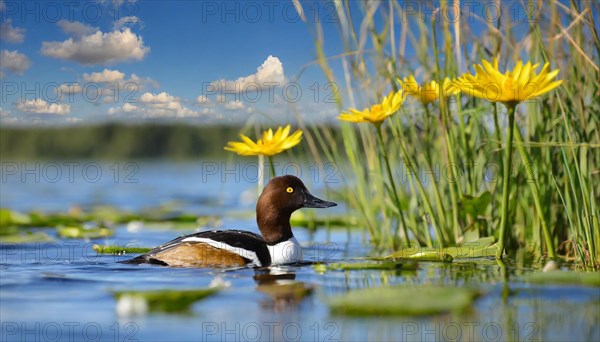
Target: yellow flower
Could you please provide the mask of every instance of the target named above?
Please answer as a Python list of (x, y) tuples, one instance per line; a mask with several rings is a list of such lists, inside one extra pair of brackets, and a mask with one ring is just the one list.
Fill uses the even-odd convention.
[[(398, 78), (398, 81), (404, 92), (415, 97), (425, 105), (440, 99), (440, 88), (438, 83), (434, 80), (421, 86), (415, 79), (413, 75), (407, 77), (402, 80)], [(460, 90), (458, 82), (452, 81), (448, 78), (443, 79), (442, 94), (445, 97), (458, 94)]]
[(391, 91), (383, 100), (380, 104), (376, 104), (361, 111), (351, 108), (349, 109), (350, 113), (343, 113), (338, 117), (340, 120), (358, 123), (368, 122), (378, 126), (386, 119), (399, 110), (406, 97), (400, 89), (398, 92)]
[(459, 80), (461, 86), (461, 90), (474, 96), (486, 99), (491, 102), (501, 102), (509, 106), (514, 106), (520, 102), (534, 98), (543, 94), (559, 86), (563, 80), (553, 81), (559, 72), (558, 70), (549, 71), (550, 67), (548, 62), (544, 65), (540, 73), (536, 74), (535, 70), (538, 68), (539, 64), (532, 65), (530, 61), (524, 65), (520, 60), (512, 71), (507, 70), (504, 74), (499, 71), (498, 60), (495, 58), (492, 65), (486, 60), (482, 60), (482, 64), (474, 66), (476, 74), (465, 74)]
[(295, 146), (300, 143), (303, 134), (301, 130), (296, 130), (293, 134), (289, 134), (291, 129), (290, 125), (283, 127), (278, 127), (274, 134), (272, 128), (264, 132), (262, 138), (255, 142), (246, 136), (241, 134), (240, 135), (242, 142), (228, 142), (228, 146), (223, 149), (231, 151), (243, 156), (263, 155), (269, 157), (280, 153)]

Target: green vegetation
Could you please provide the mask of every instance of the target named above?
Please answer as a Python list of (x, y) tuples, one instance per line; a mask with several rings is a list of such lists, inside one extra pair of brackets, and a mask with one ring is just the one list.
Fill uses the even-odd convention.
[(333, 299), (329, 303), (333, 313), (358, 316), (381, 315), (431, 315), (450, 312), (461, 312), (467, 309), (478, 296), (478, 292), (465, 288), (421, 286), (417, 287), (391, 287), (371, 288), (351, 291)]
[(105, 246), (94, 244), (92, 248), (99, 254), (104, 254), (121, 255), (129, 253), (136, 254), (141, 254), (149, 252), (153, 248), (139, 247), (117, 246), (118, 245)]
[(137, 305), (141, 304), (151, 312), (164, 312), (173, 313), (177, 312), (182, 313), (188, 312), (193, 304), (198, 301), (219, 292), (220, 288), (209, 288), (189, 290), (164, 290), (142, 291), (118, 291), (114, 292), (115, 298), (120, 302), (138, 302)]
[(61, 160), (70, 159), (114, 160), (156, 158), (179, 159), (206, 157), (219, 157), (223, 155), (223, 146), (226, 140), (237, 136), (240, 126), (200, 126), (176, 124), (167, 125), (155, 124), (136, 125), (120, 124), (107, 124), (105, 125), (61, 127), (0, 127), (0, 155), (3, 160), (26, 160), (43, 159), (48, 160), (57, 159)]
[(318, 264), (312, 266), (318, 272), (323, 273), (327, 271), (337, 271), (341, 270), (345, 271), (352, 270), (391, 270), (410, 269), (414, 270), (416, 266), (413, 264), (408, 265), (407, 267), (402, 263), (396, 262), (387, 261), (383, 262), (366, 262), (344, 263), (340, 263)]
[(550, 271), (548, 272), (541, 272), (528, 274), (525, 278), (526, 283), (527, 282), (538, 284), (563, 284), (580, 285), (600, 287), (600, 272), (591, 272), (587, 273), (568, 271)]
[[(400, 1), (365, 2), (361, 11), (352, 11), (345, 1), (336, 6), (340, 36), (326, 37), (320, 23), (315, 24), (315, 41), (318, 63), (327, 79), (346, 91), (337, 97), (340, 114), (356, 103), (364, 108), (379, 103), (361, 114), (376, 119), (365, 121), (349, 114), (341, 119), (357, 122), (369, 122), (375, 125), (341, 123), (342, 145), (336, 144), (327, 130), (312, 126), (305, 134), (306, 139), (317, 144), (319, 148), (311, 149), (317, 159), (342, 161), (349, 166), (342, 172), (351, 176), (343, 195), (348, 203), (359, 215), (360, 225), (367, 230), (375, 247), (388, 251), (415, 244), (438, 249), (486, 237), (497, 237), (497, 258), (506, 253), (513, 255), (523, 247), (536, 249), (539, 255), (576, 262), (579, 267), (590, 270), (600, 267), (600, 103), (598, 95), (600, 74), (600, 41), (592, 2), (549, 2), (531, 14), (521, 7), (520, 16), (503, 13), (501, 17), (474, 23), (470, 20), (444, 20), (443, 11), (406, 15)], [(486, 95), (472, 93), (438, 97), (436, 103), (410, 97), (394, 116), (376, 116), (384, 110), (389, 89), (400, 90), (399, 80), (414, 74), (422, 82), (442, 84), (445, 78), (453, 79), (474, 71), (468, 66), (498, 57), (498, 64), (491, 67), (503, 72), (498, 77), (503, 105), (478, 98)], [(516, 90), (504, 78), (503, 70), (523, 70), (523, 76), (534, 69), (518, 64), (519, 60), (541, 63), (536, 72), (543, 73), (542, 64), (549, 63), (549, 70), (560, 69), (557, 80), (563, 80), (561, 86), (547, 93), (537, 87), (529, 100)], [(342, 39), (346, 52), (335, 56), (325, 56), (326, 39)], [(441, 1), (439, 5), (446, 10), (453, 2)], [(343, 70), (343, 76), (337, 79), (334, 70)], [(526, 86), (539, 85), (539, 79)], [(508, 92), (515, 92), (514, 101)]]

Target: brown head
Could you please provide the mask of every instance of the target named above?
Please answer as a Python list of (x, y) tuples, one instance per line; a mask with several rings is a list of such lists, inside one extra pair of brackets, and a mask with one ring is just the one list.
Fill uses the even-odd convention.
[(298, 209), (303, 208), (325, 208), (336, 206), (336, 203), (322, 200), (314, 196), (308, 191), (303, 183), (299, 178), (289, 175), (273, 178), (264, 188), (258, 200), (256, 208), (258, 226), (266, 242), (271, 245), (287, 240), (293, 237), (289, 220), (292, 213)]

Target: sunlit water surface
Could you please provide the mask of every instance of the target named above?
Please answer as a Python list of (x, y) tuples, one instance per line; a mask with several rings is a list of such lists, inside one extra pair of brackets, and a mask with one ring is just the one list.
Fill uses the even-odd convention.
[[(111, 239), (87, 241), (57, 239), (55, 243), (19, 245), (0, 243), (0, 298), (1, 340), (62, 341), (96, 340), (121, 341), (144, 340), (163, 341), (212, 340), (312, 340), (330, 341), (403, 340), (407, 341), (440, 340), (600, 341), (600, 289), (587, 287), (525, 284), (521, 277), (531, 269), (508, 267), (510, 296), (504, 296), (500, 269), (492, 259), (459, 260), (452, 264), (421, 263), (418, 271), (359, 271), (316, 273), (310, 265), (280, 268), (273, 273), (315, 288), (314, 292), (300, 300), (279, 297), (261, 290), (262, 285), (253, 269), (222, 270), (169, 268), (157, 266), (134, 266), (115, 263), (132, 256), (97, 255), (91, 248), (92, 243), (146, 246), (151, 247), (193, 230), (153, 229), (131, 225), (120, 225)], [(154, 162), (136, 163), (134, 170), (123, 163), (116, 166), (121, 171), (116, 175), (114, 164), (98, 164), (103, 176), (81, 175), (87, 162), (81, 162), (74, 170), (73, 177), (62, 176), (56, 179), (56, 174), (28, 175), (2, 175), (1, 206), (16, 210), (65, 211), (76, 205), (86, 208), (97, 205), (110, 205), (122, 210), (138, 210), (172, 202), (185, 212), (222, 215), (218, 228), (233, 228), (257, 231), (253, 215), (239, 215), (253, 211), (256, 185), (251, 172), (247, 176), (223, 173), (207, 176), (207, 164)], [(344, 317), (331, 314), (326, 303), (329, 298), (353, 289), (395, 284), (414, 286), (435, 284), (476, 287), (484, 293), (468, 313), (415, 317)], [(216, 278), (231, 285), (227, 289), (192, 306), (191, 312), (181, 314), (139, 313), (118, 310), (112, 290), (191, 289), (209, 286)], [(368, 255), (370, 250), (366, 237), (361, 231), (331, 230), (323, 229), (315, 233), (296, 227), (295, 234), (304, 247), (305, 258), (314, 261), (338, 261)], [(303, 177), (313, 194), (326, 199), (324, 179), (306, 169)], [(343, 205), (330, 210), (341, 215), (347, 211)], [(215, 227), (196, 227), (200, 230)]]

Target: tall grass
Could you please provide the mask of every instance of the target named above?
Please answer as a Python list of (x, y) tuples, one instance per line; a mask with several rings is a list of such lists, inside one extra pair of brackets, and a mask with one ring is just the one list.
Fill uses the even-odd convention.
[[(408, 242), (399, 227), (406, 226), (410, 240), (423, 246), (454, 245), (486, 236), (499, 236), (501, 211), (506, 213), (507, 226), (505, 250), (511, 255), (524, 247), (548, 258), (559, 257), (587, 269), (600, 267), (600, 136), (599, 41), (597, 29), (600, 6), (596, 1), (492, 2), (502, 15), (492, 18), (455, 0), (439, 2), (440, 9), (433, 9), (434, 3), (415, 2), (408, 8), (405, 1), (365, 2), (334, 1), (337, 12), (338, 34), (326, 37), (318, 19), (314, 27), (318, 63), (327, 79), (338, 84), (341, 90), (338, 102), (340, 111), (352, 106), (361, 108), (379, 101), (389, 89), (398, 89), (396, 78), (414, 75), (421, 82), (459, 76), (483, 58), (499, 58), (501, 67), (511, 67), (520, 59), (540, 63), (549, 62), (561, 71), (558, 78), (566, 80), (560, 88), (534, 101), (519, 105), (515, 114), (514, 150), (506, 151), (508, 117), (505, 107), (467, 96), (439, 101), (426, 107), (409, 100), (400, 111), (384, 123), (380, 137), (367, 127), (342, 123), (343, 148), (336, 148), (327, 129), (312, 126), (305, 136), (320, 147), (312, 152), (348, 166), (345, 173), (352, 176), (344, 195), (349, 205), (354, 208), (376, 247), (387, 250), (397, 249)], [(377, 148), (379, 139), (385, 148), (397, 189), (397, 199), (386, 196), (385, 162)], [(327, 40), (342, 40), (345, 52), (335, 56), (325, 56)], [(501, 176), (503, 153), (514, 162), (508, 175)], [(502, 207), (503, 185), (508, 198)], [(344, 74), (336, 75), (333, 71), (339, 65)], [(458, 7), (464, 11), (459, 15), (450, 9)], [(402, 211), (404, 222), (398, 222), (398, 211)]]

